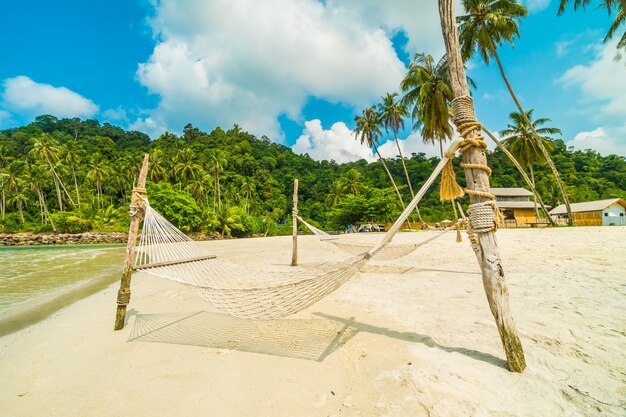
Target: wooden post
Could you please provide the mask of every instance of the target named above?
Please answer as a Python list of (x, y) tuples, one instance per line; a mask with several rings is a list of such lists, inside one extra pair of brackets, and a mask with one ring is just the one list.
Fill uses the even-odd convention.
[(298, 179), (295, 179), (294, 182), (293, 203), (292, 214), (292, 239), (293, 243), (292, 250), (292, 257), (291, 266), (297, 266), (298, 260), (297, 236), (298, 230), (298, 219), (297, 221), (298, 213)]
[[(509, 308), (508, 291), (504, 272), (500, 258), (494, 230), (476, 233), (470, 239), (482, 272), (483, 284), (491, 311), (495, 319), (507, 359), (509, 370), (515, 372), (522, 372), (526, 367), (523, 349)], [(455, 98), (471, 96), (467, 83), (464, 66), (461, 55), (454, 6), (454, 0), (439, 0), (439, 9), (442, 29), (448, 60), (451, 85)], [(471, 166), (464, 168), (467, 186), (469, 190), (485, 193), (489, 193), (489, 178), (487, 172), (482, 169), (475, 168), (476, 165), (486, 165), (486, 155), (484, 149), (473, 145), (463, 153), (463, 162)], [(473, 204), (488, 201), (484, 196), (470, 194), (470, 202)], [(466, 135), (466, 139), (476, 138), (481, 133), (477, 128)], [(474, 114), (473, 102), (470, 110)], [(459, 118), (454, 122), (458, 125)]]
[(131, 219), (125, 259), (117, 300), (117, 309), (114, 330), (120, 330), (124, 328), (126, 311), (130, 300), (130, 290), (131, 276), (134, 268), (135, 254), (135, 249), (137, 241), (139, 225), (145, 213), (145, 204), (143, 200), (146, 196), (145, 186), (147, 177), (149, 159), (149, 155), (145, 154), (142, 166), (139, 175), (137, 185), (132, 191), (130, 210)]

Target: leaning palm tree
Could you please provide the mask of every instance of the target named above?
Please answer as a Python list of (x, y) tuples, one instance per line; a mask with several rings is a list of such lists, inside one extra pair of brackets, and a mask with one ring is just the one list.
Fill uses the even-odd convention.
[(65, 161), (71, 168), (77, 201), (79, 209), (81, 204), (76, 169), (76, 167), (80, 166), (81, 160), (85, 153), (85, 151), (77, 140), (69, 140), (63, 147), (65, 155)]
[[(532, 134), (531, 130), (525, 121), (526, 119), (531, 121), (532, 126), (537, 133), (541, 135), (540, 139), (546, 149), (553, 151), (555, 148), (555, 143), (546, 135), (562, 134), (561, 130), (557, 128), (547, 127), (540, 127), (551, 120), (547, 118), (540, 118), (533, 121), (532, 113), (533, 109), (527, 111), (525, 118), (517, 112), (510, 113), (509, 118), (511, 121), (506, 128), (499, 133), (504, 138), (503, 145), (509, 149), (518, 162), (529, 169), (533, 189), (536, 189), (535, 179), (533, 166), (537, 163), (544, 162), (545, 158)], [(537, 199), (538, 195), (535, 195), (535, 214), (538, 218)]]
[[(389, 133), (390, 129), (393, 134), (395, 143), (399, 153), (406, 179), (412, 198), (414, 197), (414, 193), (408, 172), (397, 135), (399, 130), (404, 128), (404, 118), (408, 116), (408, 112), (407, 108), (400, 100), (396, 100), (398, 94), (394, 92), (395, 93), (388, 93), (382, 97), (382, 102), (378, 104), (378, 108), (382, 116), (382, 121), (386, 131)], [(422, 225), (424, 224), (419, 208), (416, 205), (416, 212), (418, 215), (419, 220)]]
[(363, 110), (361, 116), (355, 116), (356, 127), (355, 132), (355, 138), (361, 142), (361, 144), (365, 144), (371, 149), (372, 147), (381, 162), (391, 181), (395, 191), (403, 208), (405, 207), (402, 197), (393, 177), (386, 164), (384, 159), (379, 152), (377, 144), (382, 133), (380, 128), (382, 124), (381, 115), (373, 106)]
[(443, 142), (453, 137), (453, 131), (448, 122), (450, 118), (449, 104), (453, 96), (449, 81), (448, 69), (445, 57), (440, 60), (435, 66), (433, 56), (418, 52), (409, 66), (408, 72), (400, 84), (401, 89), (405, 94), (401, 102), (405, 106), (411, 110), (411, 114), (415, 129), (421, 128), (424, 143), (434, 143), (439, 142), (441, 155), (443, 158)]
[[(626, 1), (622, 0), (599, 0), (598, 3), (597, 8), (606, 8), (610, 17), (614, 10), (616, 11), (615, 17), (603, 41), (605, 43), (606, 43), (613, 39), (620, 27), (626, 23), (626, 17), (625, 13), (626, 5)], [(616, 47), (618, 51), (618, 57), (620, 57), (619, 52), (620, 48), (626, 51), (626, 30), (624, 30)], [(590, 0), (574, 0), (573, 8), (576, 10), (581, 7), (584, 9), (589, 5)], [(567, 6), (572, 0), (561, 0), (558, 12), (558, 16), (564, 13)]]
[(465, 61), (469, 60), (476, 51), (480, 54), (485, 64), (489, 64), (491, 57), (495, 59), (503, 79), (511, 96), (526, 124), (531, 130), (533, 136), (547, 163), (552, 171), (567, 209), (568, 215), (568, 225), (574, 225), (568, 196), (560, 176), (548, 152), (526, 115), (505, 73), (496, 48), (506, 41), (513, 46), (513, 39), (519, 35), (518, 19), (527, 16), (528, 12), (526, 7), (520, 4), (515, 0), (463, 0), (462, 2), (467, 14), (458, 18), (462, 56)]
[(71, 197), (67, 191), (54, 165), (60, 160), (60, 152), (59, 143), (49, 135), (45, 132), (38, 137), (32, 140), (32, 147), (29, 154), (44, 163), (49, 167), (51, 176), (54, 182), (59, 210), (64, 211), (61, 188), (63, 188), (68, 198), (73, 205), (74, 203)]

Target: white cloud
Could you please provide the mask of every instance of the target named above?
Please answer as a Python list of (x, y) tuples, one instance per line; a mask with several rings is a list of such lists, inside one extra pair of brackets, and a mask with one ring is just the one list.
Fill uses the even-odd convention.
[(113, 121), (120, 122), (120, 121), (124, 122), (128, 121), (128, 117), (126, 111), (123, 107), (119, 106), (117, 108), (113, 109), (108, 109), (102, 112), (102, 116), (107, 119), (111, 121)]
[[(328, 130), (324, 129), (319, 119), (305, 122), (305, 127), (301, 135), (292, 147), (293, 152), (300, 154), (308, 153), (314, 160), (333, 160), (340, 163), (364, 159), (370, 162), (377, 160), (377, 156), (368, 148), (355, 139), (355, 133), (342, 122), (337, 122)], [(439, 144), (424, 143), (421, 134), (413, 131), (407, 138), (398, 140), (404, 158), (410, 158), (412, 153), (424, 153), (427, 157), (440, 156)], [(387, 140), (378, 147), (380, 154), (385, 158), (396, 158), (399, 154), (395, 140)], [(495, 147), (491, 141), (486, 139), (491, 150)], [(444, 152), (451, 142), (443, 143)], [(455, 134), (454, 140), (459, 137)]]
[(348, 128), (343, 122), (338, 122), (333, 124), (330, 130), (324, 130), (319, 119), (310, 120), (305, 122), (305, 127), (301, 135), (291, 149), (298, 154), (307, 154), (316, 160), (334, 160), (339, 163), (342, 163), (364, 159), (370, 162), (375, 160), (371, 150), (366, 146), (361, 144), (356, 140), (354, 132)]
[(595, 105), (592, 111), (599, 110), (598, 116), (606, 118), (617, 118), (622, 119), (626, 113), (626, 76), (623, 62), (614, 61), (616, 51), (615, 42), (604, 45), (599, 49), (594, 61), (586, 65), (577, 65), (566, 71), (559, 81), (566, 86), (580, 88), (584, 101)]
[(147, 134), (151, 138), (155, 139), (167, 130), (163, 124), (156, 120), (150, 117), (146, 117), (144, 118), (140, 118), (135, 121), (128, 126), (128, 130), (140, 131)]
[(7, 128), (9, 127), (14, 123), (13, 119), (12, 114), (4, 110), (0, 109), (0, 128)]
[(406, 69), (395, 53), (390, 37), (398, 30), (404, 30), (409, 38), (407, 48), (410, 54), (418, 50), (440, 55), (443, 51), (436, 3), (403, 0), (387, 3), (371, 0), (341, 0), (322, 2), (315, 0), (269, 0), (261, 2), (252, 0), (154, 0), (155, 14), (150, 21), (157, 43), (149, 60), (139, 65), (137, 76), (141, 83), (160, 97), (158, 107), (148, 111), (149, 118), (165, 128), (180, 130), (188, 121), (208, 130), (216, 125), (227, 128), (236, 123), (257, 136), (265, 134), (275, 139), (283, 136), (277, 118), (282, 114), (298, 122), (302, 121), (302, 108), (310, 97), (357, 107), (368, 105), (388, 91), (396, 91)]
[(26, 76), (18, 76), (13, 78), (9, 78), (4, 81), (4, 91), (2, 95), (3, 107), (22, 117), (31, 117), (43, 114), (49, 114), (59, 117), (90, 117), (96, 114), (100, 108), (94, 102), (64, 87), (56, 87), (49, 84), (38, 83)]
[(601, 155), (618, 154), (616, 155), (626, 156), (626, 123), (622, 127), (612, 128), (599, 127), (591, 131), (585, 132), (578, 132), (572, 141), (567, 142), (567, 146), (572, 146), (579, 150), (592, 149), (597, 150)]

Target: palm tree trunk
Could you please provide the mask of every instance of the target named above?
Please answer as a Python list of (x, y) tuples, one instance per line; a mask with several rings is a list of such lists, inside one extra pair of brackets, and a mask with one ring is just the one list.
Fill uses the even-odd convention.
[(400, 201), (402, 207), (404, 210), (405, 206), (402, 197), (396, 184), (386, 164), (384, 159), (380, 154), (375, 144), (374, 147), (376, 153), (391, 181), (395, 191)]
[(549, 221), (552, 226), (556, 227), (557, 225), (550, 215), (548, 210), (539, 194), (536, 189), (533, 180), (532, 182), (523, 168), (510, 152), (502, 144), (489, 130), (483, 127), (483, 131), (487, 134), (503, 153), (511, 160), (518, 170), (524, 179), (534, 195), (535, 201), (539, 203), (546, 215), (547, 220)]
[(3, 186), (2, 190), (0, 211), (1, 211), (2, 220), (4, 221), (5, 220), (6, 208), (6, 199), (5, 190)]
[(75, 170), (75, 168), (72, 164), (72, 171), (75, 188), (77, 198), (77, 202), (79, 209), (81, 204), (80, 200), (80, 196), (77, 182), (77, 178)]
[[(533, 186), (534, 188), (536, 184), (535, 182), (534, 173), (534, 172), (532, 164), (530, 164), (529, 169), (531, 175), (531, 179)], [(532, 199), (534, 200), (534, 211), (538, 222), (539, 220), (539, 215), (538, 210), (537, 203), (536, 199)]]
[[(522, 372), (525, 368), (525, 359), (521, 343), (509, 308), (508, 291), (503, 267), (499, 255), (498, 244), (495, 237), (496, 229), (474, 233), (471, 240), (473, 249), (482, 271), (483, 284), (491, 311), (497, 326), (508, 362), (509, 370), (516, 372)], [(454, 0), (439, 0), (439, 8), (442, 31), (449, 63), (449, 72), (451, 84), (455, 99), (462, 97), (470, 97), (470, 91), (467, 82), (464, 65), (461, 55), (454, 9)], [(464, 168), (468, 190), (483, 192), (489, 192), (489, 177), (485, 170), (466, 167)], [(463, 159), (466, 164), (487, 165), (486, 154), (480, 147), (472, 147), (463, 152)], [(487, 201), (485, 197), (478, 195), (470, 194), (470, 203), (474, 204)], [(480, 130), (476, 129), (466, 134), (467, 139), (479, 137)], [(473, 117), (475, 110), (472, 102), (464, 110)], [(456, 119), (455, 124), (459, 124), (468, 119)], [(458, 102), (453, 101), (453, 105)]]
[(543, 144), (533, 125), (530, 122), (526, 114), (518, 100), (505, 73), (495, 46), (492, 51), (502, 77), (515, 104), (528, 127), (530, 128), (539, 147), (554, 176), (565, 204), (568, 215), (568, 225), (573, 226), (573, 219), (569, 199), (563, 183), (554, 163), (547, 150)]
[[(414, 197), (414, 193), (408, 172), (400, 146), (397, 137), (397, 133), (394, 132), (394, 139), (400, 156), (407, 183), (409, 187), (409, 188), (412, 198)], [(416, 205), (415, 209), (418, 216), (419, 221), (422, 226), (423, 227), (425, 223), (424, 222), (421, 216), (421, 214), (418, 207)]]

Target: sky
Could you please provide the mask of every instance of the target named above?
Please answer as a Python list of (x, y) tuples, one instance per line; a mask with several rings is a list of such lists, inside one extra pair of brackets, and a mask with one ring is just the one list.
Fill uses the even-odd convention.
[[(409, 62), (416, 52), (426, 52), (438, 59), (444, 52), (436, 0), (263, 0), (109, 0), (105, 2), (31, 0), (6, 2), (2, 6), (4, 19), (0, 29), (3, 63), (0, 67), (0, 130), (28, 124), (39, 114), (96, 119), (156, 137), (166, 131), (181, 133), (187, 122), (205, 131), (237, 125), (259, 137), (264, 135), (310, 157), (344, 162), (360, 159), (375, 160), (371, 150), (354, 140), (354, 116), (389, 92), (397, 92)], [(615, 45), (601, 42), (612, 18), (603, 10), (569, 11), (557, 18), (558, 0), (525, 0), (530, 15), (520, 23), (520, 37), (499, 49), (504, 68), (525, 109), (534, 109), (534, 116), (550, 118), (549, 126), (561, 128), (567, 146), (626, 156), (626, 61), (615, 62)], [(468, 63), (468, 73), (479, 87), (473, 91), (478, 119), (493, 132), (506, 128), (509, 112), (516, 110), (494, 62), (488, 65), (477, 59)], [(424, 144), (419, 131), (414, 131), (409, 119), (399, 137), (403, 153), (423, 152), (430, 156), (439, 155), (438, 147)], [(383, 156), (396, 156), (397, 148), (386, 134), (379, 147)]]

